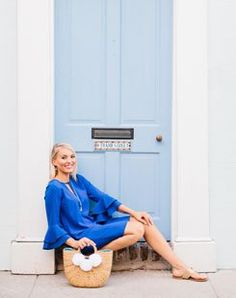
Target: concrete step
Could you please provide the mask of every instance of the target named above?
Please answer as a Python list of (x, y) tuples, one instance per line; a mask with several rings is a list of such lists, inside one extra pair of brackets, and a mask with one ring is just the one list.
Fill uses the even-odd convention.
[[(131, 246), (114, 252), (113, 257), (113, 262), (112, 271), (123, 271), (140, 269), (153, 270), (166, 270), (171, 268), (169, 264), (158, 254), (149, 247), (146, 242), (141, 241)], [(62, 249), (56, 250), (56, 265), (57, 271), (63, 271), (63, 266)]]

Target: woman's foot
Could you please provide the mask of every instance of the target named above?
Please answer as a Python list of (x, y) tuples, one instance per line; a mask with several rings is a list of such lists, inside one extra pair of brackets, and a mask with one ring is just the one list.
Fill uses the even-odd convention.
[(185, 268), (181, 269), (173, 268), (172, 270), (172, 274), (173, 278), (182, 279), (187, 279), (200, 282), (204, 282), (208, 280), (208, 278), (206, 274), (201, 273), (201, 274), (197, 272), (190, 268)]

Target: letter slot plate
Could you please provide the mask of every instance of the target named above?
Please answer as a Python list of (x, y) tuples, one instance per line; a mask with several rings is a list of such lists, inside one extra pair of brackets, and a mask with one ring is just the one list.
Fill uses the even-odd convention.
[(92, 133), (92, 139), (96, 139), (94, 141), (94, 150), (97, 151), (131, 151), (131, 141), (134, 137), (134, 129), (132, 128), (92, 128), (91, 135)]

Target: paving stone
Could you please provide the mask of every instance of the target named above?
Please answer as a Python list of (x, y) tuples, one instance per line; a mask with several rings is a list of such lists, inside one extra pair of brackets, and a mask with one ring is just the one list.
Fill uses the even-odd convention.
[(217, 298), (209, 282), (201, 283), (179, 280), (174, 280), (171, 276), (169, 271), (153, 271), (137, 270), (133, 272), (126, 271), (122, 272), (113, 272), (110, 277), (107, 284), (102, 288), (95, 288), (91, 289), (81, 288), (76, 288), (68, 284), (63, 272), (61, 272), (53, 276), (39, 276), (30, 298), (40, 298), (44, 297), (55, 298), (88, 298), (121, 298), (119, 297), (128, 298), (197, 298)]
[(37, 277), (36, 275), (14, 275), (9, 272), (0, 271), (0, 298), (24, 298), (29, 297), (32, 290), (36, 281)]
[(236, 298), (236, 270), (221, 270), (215, 273), (210, 273), (208, 274), (210, 279), (211, 284), (218, 296), (218, 297), (223, 298)]

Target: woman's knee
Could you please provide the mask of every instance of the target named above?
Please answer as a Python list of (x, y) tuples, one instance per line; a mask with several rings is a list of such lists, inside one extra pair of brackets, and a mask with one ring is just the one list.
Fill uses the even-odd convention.
[(137, 221), (137, 223), (135, 223), (135, 235), (137, 235), (138, 239), (142, 238), (144, 234), (145, 231), (144, 226), (142, 223)]
[(137, 221), (130, 221), (132, 222), (128, 222), (126, 232), (125, 230), (125, 234), (133, 234), (137, 239), (138, 240), (143, 237), (145, 231), (144, 226), (141, 222)]

